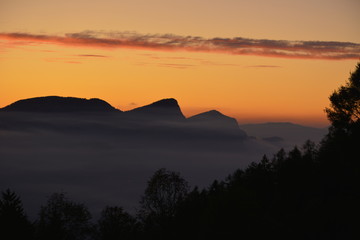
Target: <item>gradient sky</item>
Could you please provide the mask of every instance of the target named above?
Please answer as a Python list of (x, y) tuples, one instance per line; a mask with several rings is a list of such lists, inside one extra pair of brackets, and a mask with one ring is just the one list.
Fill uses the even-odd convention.
[(121, 110), (127, 110), (165, 98), (172, 97), (177, 99), (185, 115), (189, 116), (207, 110), (216, 109), (227, 115), (236, 117), (240, 123), (275, 121), (286, 121), (315, 126), (324, 126), (328, 124), (323, 109), (329, 104), (328, 95), (346, 81), (360, 58), (360, 14), (360, 1), (356, 0), (253, 0), (249, 1), (233, 0), (214, 1), (210, 0), (151, 0), (33, 0), (0, 0), (0, 108), (20, 99), (40, 96), (55, 95), (88, 98), (97, 97), (105, 100)]

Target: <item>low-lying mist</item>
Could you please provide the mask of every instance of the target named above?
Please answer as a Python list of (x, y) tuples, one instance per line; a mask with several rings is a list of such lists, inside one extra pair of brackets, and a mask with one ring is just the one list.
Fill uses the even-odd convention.
[(36, 216), (41, 203), (45, 203), (48, 196), (55, 192), (65, 192), (74, 200), (85, 203), (96, 217), (104, 206), (109, 205), (123, 206), (129, 213), (134, 213), (148, 180), (157, 169), (164, 168), (179, 172), (192, 186), (207, 187), (213, 180), (224, 178), (238, 168), (243, 168), (253, 161), (260, 161), (264, 154), (271, 155), (279, 150), (279, 146), (247, 136), (243, 131), (221, 131), (205, 124), (193, 124), (189, 121), (162, 121), (143, 118), (131, 119), (115, 113), (97, 114), (0, 112), (0, 189), (11, 188), (21, 196), (26, 210), (32, 219)]

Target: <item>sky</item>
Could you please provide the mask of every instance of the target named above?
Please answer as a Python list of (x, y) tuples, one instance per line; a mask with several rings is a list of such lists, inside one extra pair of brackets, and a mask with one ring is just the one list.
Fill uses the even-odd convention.
[(241, 0), (180, 0), (62, 0), (0, 0), (0, 108), (23, 98), (54, 95), (87, 98), (101, 98), (120, 110), (128, 110), (165, 98), (176, 98), (187, 117), (205, 111), (216, 109), (227, 115), (237, 118), (239, 123), (280, 122), (290, 122), (321, 127), (329, 125), (323, 109), (329, 105), (328, 96), (346, 81), (360, 59), (360, 14), (360, 0), (253, 0), (249, 1)]

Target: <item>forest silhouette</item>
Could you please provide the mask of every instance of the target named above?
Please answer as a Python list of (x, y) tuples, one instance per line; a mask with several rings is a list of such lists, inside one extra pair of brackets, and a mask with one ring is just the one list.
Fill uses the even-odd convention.
[(201, 189), (197, 187), (190, 189), (188, 183), (179, 173), (162, 168), (155, 172), (148, 182), (144, 193), (139, 202), (139, 209), (135, 215), (128, 214), (121, 206), (104, 206), (99, 219), (92, 219), (90, 212), (85, 204), (71, 201), (65, 193), (53, 193), (39, 211), (38, 218), (34, 221), (29, 220), (24, 210), (20, 197), (11, 189), (4, 189), (0, 201), (0, 239), (107, 239), (205, 239), (209, 238), (228, 239), (232, 238), (255, 239), (267, 238), (288, 239), (359, 239), (360, 193), (360, 164), (358, 150), (360, 139), (360, 62), (346, 83), (330, 95), (330, 105), (325, 110), (331, 123), (328, 133), (318, 145), (308, 140), (300, 147), (295, 147), (289, 151), (281, 149), (271, 157), (264, 155), (260, 162), (254, 162), (244, 169), (238, 169), (223, 180), (214, 180), (208, 187)]

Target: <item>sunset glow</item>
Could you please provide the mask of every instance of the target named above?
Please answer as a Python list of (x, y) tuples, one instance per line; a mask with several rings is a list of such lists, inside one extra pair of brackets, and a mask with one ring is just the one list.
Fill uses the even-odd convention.
[(346, 80), (360, 58), (360, 32), (358, 27), (360, 3), (354, 0), (306, 1), (199, 1), (151, 1), (44, 1), (6, 0), (0, 2), (0, 108), (17, 100), (31, 97), (55, 95), (88, 98), (101, 98), (117, 108), (127, 110), (165, 98), (176, 98), (187, 117), (207, 110), (216, 109), (227, 115), (237, 118), (239, 123), (278, 121), (286, 121), (315, 126), (324, 126), (328, 124), (323, 110), (328, 104), (328, 96)]

